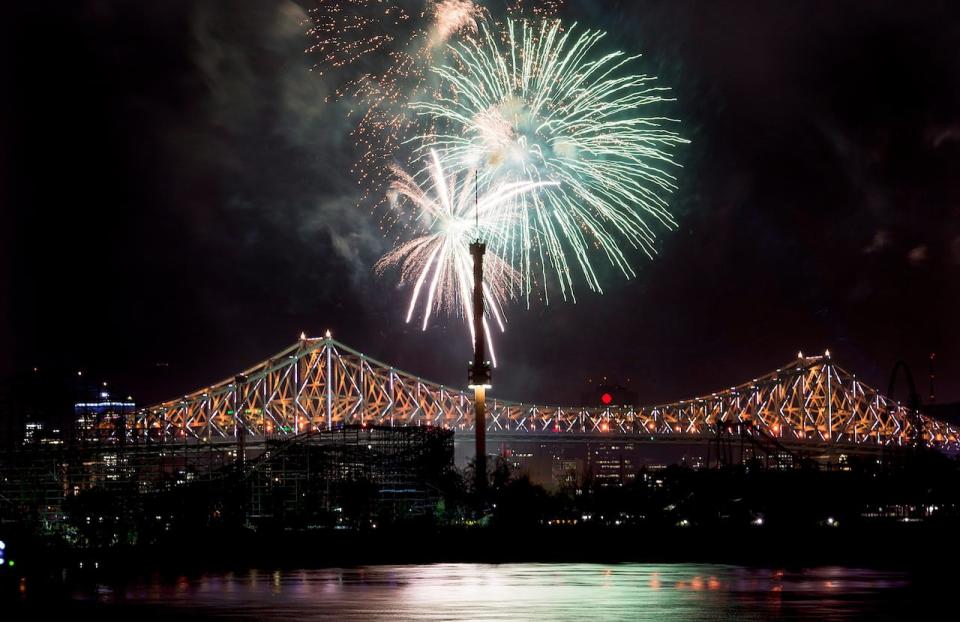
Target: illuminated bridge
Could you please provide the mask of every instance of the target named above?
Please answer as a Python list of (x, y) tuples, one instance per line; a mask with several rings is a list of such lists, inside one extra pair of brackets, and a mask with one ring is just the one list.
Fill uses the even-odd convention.
[[(782, 368), (729, 389), (673, 403), (653, 406), (570, 407), (546, 406), (488, 399), (488, 436), (550, 436), (561, 438), (617, 436), (649, 441), (704, 441), (715, 438), (720, 430), (736, 429), (739, 434), (763, 436), (785, 446), (863, 450), (907, 445), (921, 441), (940, 450), (960, 450), (960, 435), (954, 427), (912, 411), (877, 392), (834, 363), (829, 354), (797, 358)], [(263, 440), (350, 425), (440, 426), (471, 435), (474, 424), (471, 395), (466, 391), (433, 383), (372, 359), (328, 336), (321, 338), (301, 338), (296, 344), (231, 378), (169, 401), (139, 410), (125, 421), (121, 429), (126, 441), (207, 443)], [(119, 434), (116, 423), (100, 422), (106, 436)]]

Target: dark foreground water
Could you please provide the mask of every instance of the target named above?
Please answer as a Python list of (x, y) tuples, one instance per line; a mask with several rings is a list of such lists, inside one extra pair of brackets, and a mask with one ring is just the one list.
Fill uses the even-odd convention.
[(132, 619), (355, 620), (678, 620), (762, 620), (773, 619), (838, 620), (861, 619), (917, 619), (929, 616), (948, 594), (921, 586), (913, 575), (904, 572), (828, 567), (799, 570), (769, 569), (703, 564), (434, 564), (288, 571), (252, 571), (181, 576), (154, 576), (112, 584), (94, 583), (67, 592), (71, 606), (102, 618)]

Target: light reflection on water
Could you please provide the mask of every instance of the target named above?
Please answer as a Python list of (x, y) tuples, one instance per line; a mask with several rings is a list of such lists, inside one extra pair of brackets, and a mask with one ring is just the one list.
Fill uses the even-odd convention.
[(621, 620), (761, 620), (783, 618), (829, 620), (893, 617), (904, 610), (911, 582), (903, 573), (831, 567), (792, 571), (698, 564), (436, 564), (283, 571), (256, 571), (162, 578), (154, 577), (120, 586), (100, 586), (95, 595), (77, 592), (74, 597), (82, 600), (95, 599), (115, 606), (171, 609), (205, 617), (238, 619), (357, 620), (573, 620), (596, 619)]

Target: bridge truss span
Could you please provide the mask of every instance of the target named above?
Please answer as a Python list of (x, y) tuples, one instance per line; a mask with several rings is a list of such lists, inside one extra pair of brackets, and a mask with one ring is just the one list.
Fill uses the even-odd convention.
[[(903, 446), (921, 440), (929, 446), (952, 451), (960, 450), (960, 435), (955, 428), (904, 407), (860, 381), (826, 356), (800, 357), (791, 364), (752, 381), (702, 397), (650, 407), (552, 407), (488, 399), (487, 434), (625, 436), (655, 440), (697, 440), (715, 437), (719, 427), (735, 427), (749, 434), (765, 434), (789, 445), (850, 447), (875, 446)], [(121, 426), (124, 440), (206, 442), (247, 438), (253, 440), (335, 428), (344, 425), (437, 426), (470, 433), (474, 426), (472, 396), (464, 390), (432, 383), (372, 359), (326, 336), (318, 339), (301, 338), (297, 343), (235, 377), (178, 398), (137, 411)], [(101, 434), (121, 434), (109, 423), (102, 423)]]

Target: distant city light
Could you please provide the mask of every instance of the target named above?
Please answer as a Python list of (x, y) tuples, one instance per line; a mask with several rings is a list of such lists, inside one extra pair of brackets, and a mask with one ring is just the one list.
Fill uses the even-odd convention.
[(134, 407), (136, 403), (130, 402), (118, 402), (109, 401), (105, 402), (83, 402), (74, 404), (76, 408), (84, 408), (107, 407)]

